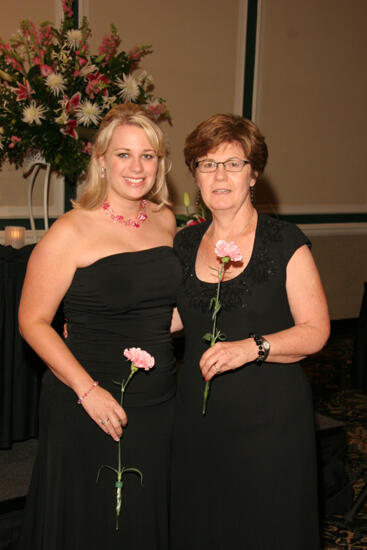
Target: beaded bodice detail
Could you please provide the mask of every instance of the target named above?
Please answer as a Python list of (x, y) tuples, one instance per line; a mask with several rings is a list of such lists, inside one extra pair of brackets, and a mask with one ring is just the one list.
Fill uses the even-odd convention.
[[(247, 266), (239, 275), (232, 279), (223, 282), (221, 286), (221, 300), (222, 308), (228, 311), (239, 307), (245, 309), (254, 286), (265, 284), (271, 278), (276, 276), (280, 268), (277, 256), (272, 254), (273, 245), (280, 244), (284, 237), (283, 233), (284, 222), (259, 213), (252, 255)], [(183, 269), (183, 290), (192, 307), (207, 310), (209, 302), (213, 295), (214, 290), (213, 283), (204, 282), (197, 278), (195, 271), (195, 265), (197, 253), (202, 238), (211, 223), (208, 221), (203, 224), (192, 226), (179, 232), (175, 240), (175, 250), (180, 259)]]

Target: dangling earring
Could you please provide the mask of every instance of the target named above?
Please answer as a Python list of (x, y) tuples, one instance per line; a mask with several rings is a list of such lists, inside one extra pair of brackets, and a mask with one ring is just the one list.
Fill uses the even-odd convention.
[(252, 204), (254, 204), (255, 197), (254, 194), (254, 185), (252, 186), (250, 186), (250, 199)]
[(103, 167), (101, 167), (101, 177), (102, 179), (105, 178), (106, 169)]
[(198, 189), (196, 194), (195, 203), (196, 208), (199, 208), (202, 204), (202, 198), (200, 189)]

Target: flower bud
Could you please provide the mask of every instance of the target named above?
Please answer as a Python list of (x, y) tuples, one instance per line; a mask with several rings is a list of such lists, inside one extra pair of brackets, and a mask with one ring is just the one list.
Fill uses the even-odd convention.
[(190, 198), (188, 193), (186, 192), (184, 192), (184, 206), (187, 208), (189, 208), (190, 204)]

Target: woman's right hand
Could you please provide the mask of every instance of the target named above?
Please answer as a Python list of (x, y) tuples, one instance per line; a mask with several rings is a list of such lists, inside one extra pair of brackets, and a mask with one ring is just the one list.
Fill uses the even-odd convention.
[(111, 436), (115, 441), (119, 441), (123, 432), (122, 427), (127, 426), (127, 416), (124, 410), (110, 392), (99, 386), (98, 386), (93, 389), (94, 390), (82, 400), (81, 404), (87, 413), (106, 434)]

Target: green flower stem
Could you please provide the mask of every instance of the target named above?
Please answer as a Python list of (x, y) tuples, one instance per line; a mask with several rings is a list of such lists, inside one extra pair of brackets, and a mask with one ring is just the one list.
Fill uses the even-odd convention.
[[(214, 306), (214, 310), (212, 315), (213, 325), (210, 341), (210, 347), (212, 347), (216, 342), (221, 335), (220, 331), (216, 329), (217, 316), (221, 306), (219, 299), (220, 293), (221, 284), (224, 272), (225, 267), (225, 263), (228, 262), (227, 258), (221, 258), (222, 263), (221, 267), (218, 272), (218, 279), (217, 290), (215, 298), (213, 302)], [(210, 392), (211, 380), (205, 382), (203, 398), (202, 414), (205, 415), (206, 414), (207, 404), (208, 397)]]
[(204, 390), (203, 399), (202, 414), (204, 415), (206, 414), (207, 402), (208, 397), (210, 389), (210, 381), (206, 381), (205, 383)]
[(134, 375), (138, 370), (138, 367), (135, 366), (134, 363), (132, 363), (129, 375), (125, 383), (124, 380), (121, 384), (121, 392), (120, 405), (122, 408), (124, 398), (124, 394), (127, 386), (130, 381)]
[(115, 529), (118, 530), (119, 528), (119, 519), (122, 503), (122, 486), (123, 488), (122, 475), (123, 471), (122, 471), (119, 466), (119, 470), (117, 474), (117, 480), (115, 484), (116, 488), (116, 524)]
[[(117, 469), (107, 465), (103, 465), (99, 468), (96, 481), (98, 482), (101, 471), (106, 468), (116, 473), (117, 479), (115, 483), (116, 493), (116, 520), (115, 529), (119, 530), (119, 520), (122, 504), (123, 475), (127, 473), (134, 473), (140, 476), (141, 484), (143, 483), (143, 475), (141, 471), (135, 468), (127, 468), (122, 466), (121, 447), (121, 439), (118, 440), (118, 467)], [(134, 375), (138, 371), (138, 367), (131, 363), (130, 372), (126, 381), (116, 382), (115, 383), (120, 385), (121, 389), (120, 405), (123, 405), (125, 391), (127, 386)]]
[(217, 316), (220, 306), (219, 298), (220, 292), (221, 283), (223, 275), (224, 269), (224, 265), (222, 264), (218, 274), (218, 278), (217, 291), (215, 300), (214, 305), (214, 310), (212, 318), (213, 320), (213, 328), (212, 330), (210, 346), (214, 345), (216, 341), (216, 324)]
[[(121, 383), (121, 388), (120, 405), (122, 408), (123, 404), (126, 387), (134, 375), (138, 370), (138, 368), (132, 362), (129, 375), (126, 381)], [(118, 442), (118, 476), (120, 476), (117, 481), (121, 482), (122, 470), (121, 471), (122, 466), (121, 449), (121, 437)], [(121, 496), (121, 492), (120, 490), (120, 494)]]

